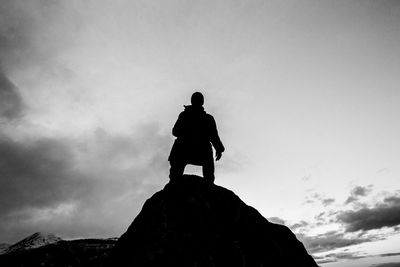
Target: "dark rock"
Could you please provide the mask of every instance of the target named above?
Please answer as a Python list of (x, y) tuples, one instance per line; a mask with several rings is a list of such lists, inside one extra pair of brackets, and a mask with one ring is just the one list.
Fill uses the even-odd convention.
[(224, 267), (247, 266), (296, 267), (313, 267), (317, 265), (313, 259), (307, 252), (301, 242), (297, 240), (294, 234), (285, 226), (271, 223), (266, 219), (255, 209), (247, 205), (232, 192), (222, 187), (207, 183), (204, 179), (196, 176), (184, 175), (181, 180), (168, 183), (164, 189), (154, 194), (144, 205), (142, 210), (125, 233), (121, 236), (113, 250), (109, 266), (169, 266)]

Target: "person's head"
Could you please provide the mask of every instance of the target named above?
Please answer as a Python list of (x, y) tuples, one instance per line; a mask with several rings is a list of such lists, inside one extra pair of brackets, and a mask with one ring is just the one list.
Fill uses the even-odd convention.
[(204, 96), (199, 92), (195, 92), (191, 97), (191, 104), (194, 106), (203, 106), (204, 102)]

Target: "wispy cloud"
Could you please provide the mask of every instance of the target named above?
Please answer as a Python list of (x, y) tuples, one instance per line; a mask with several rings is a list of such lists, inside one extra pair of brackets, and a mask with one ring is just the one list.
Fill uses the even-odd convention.
[(335, 231), (331, 231), (326, 233), (315, 236), (308, 236), (304, 234), (298, 234), (299, 239), (303, 241), (307, 249), (312, 253), (322, 252), (358, 244), (371, 241), (371, 238), (361, 237), (349, 237), (345, 235), (346, 234), (341, 232)]
[(345, 202), (345, 204), (349, 204), (357, 201), (360, 197), (364, 197), (368, 195), (372, 190), (372, 186), (371, 185), (367, 187), (357, 186), (352, 189), (350, 195)]
[(317, 193), (315, 193), (311, 195), (306, 197), (304, 203), (307, 204), (320, 203), (325, 207), (332, 204), (336, 201), (335, 199), (330, 197), (326, 197), (325, 195)]
[(327, 206), (335, 202), (335, 199), (333, 198), (327, 198), (322, 200), (322, 204), (325, 206)]
[(386, 257), (399, 256), (400, 254), (400, 252), (395, 252), (397, 253), (389, 253), (379, 254), (380, 257)]
[(270, 217), (266, 219), (270, 220), (269, 221), (273, 223), (285, 225), (285, 220), (281, 219), (283, 218), (275, 217)]
[(23, 114), (24, 107), (22, 99), (16, 87), (6, 76), (0, 68), (0, 119), (3, 118), (10, 120), (18, 118)]
[(310, 224), (310, 223), (303, 220), (297, 223), (292, 224), (292, 225), (288, 227), (293, 231), (302, 230), (300, 229), (307, 228)]
[(391, 263), (374, 264), (370, 266), (372, 267), (398, 267), (400, 266), (400, 262), (393, 262)]

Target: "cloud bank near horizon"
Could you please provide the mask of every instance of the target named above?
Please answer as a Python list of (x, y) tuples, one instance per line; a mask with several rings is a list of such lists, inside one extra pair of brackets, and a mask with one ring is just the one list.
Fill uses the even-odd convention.
[(35, 231), (52, 231), (66, 237), (119, 235), (133, 215), (139, 211), (144, 200), (162, 184), (167, 177), (168, 165), (166, 160), (169, 146), (170, 138), (160, 133), (156, 125), (144, 125), (139, 133), (128, 136), (115, 136), (99, 130), (90, 138), (74, 140), (51, 138), (38, 138), (34, 140), (16, 141), (7, 136), (2, 135), (0, 139), (1, 166), (0, 193), (1, 210), (0, 215), (0, 235), (4, 241), (13, 241)]
[[(273, 222), (285, 224), (291, 229), (304, 244), (308, 251), (316, 255), (315, 258), (320, 263), (334, 262), (347, 259), (355, 259), (366, 258), (374, 255), (357, 251), (353, 251), (354, 246), (377, 241), (381, 241), (390, 238), (399, 234), (400, 226), (400, 218), (399, 214), (400, 200), (400, 194), (399, 190), (387, 191), (378, 191), (374, 190), (372, 185), (366, 186), (356, 186), (351, 189), (345, 201), (341, 203), (338, 202), (333, 206), (326, 207), (325, 203), (327, 198), (322, 194), (313, 194), (307, 197), (305, 204), (315, 204), (317, 201), (322, 206), (326, 208), (326, 210), (315, 216), (314, 220), (295, 222), (294, 223), (288, 222), (281, 218), (269, 218)], [(316, 234), (310, 234), (319, 228), (335, 229)], [(381, 256), (392, 256), (397, 254), (388, 253)], [(353, 198), (351, 202), (347, 200)]]

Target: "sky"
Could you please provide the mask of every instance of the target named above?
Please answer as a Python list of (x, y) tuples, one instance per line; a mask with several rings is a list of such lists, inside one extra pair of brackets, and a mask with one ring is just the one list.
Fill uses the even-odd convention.
[[(172, 126), (193, 92), (200, 91), (205, 95), (205, 108), (216, 120), (221, 139), (226, 149), (221, 160), (216, 163), (216, 183), (231, 190), (272, 222), (284, 224), (294, 232), (318, 262), (325, 266), (367, 266), (400, 260), (400, 139), (400, 93), (398, 85), (400, 74), (400, 2), (393, 0), (369, 1), (238, 1), (225, 1), (31, 0), (0, 0), (0, 243), (13, 243), (37, 231), (50, 232), (65, 238), (120, 236), (139, 212), (145, 200), (168, 183), (168, 155), (173, 142)], [(201, 174), (199, 167), (187, 166), (186, 173)]]

